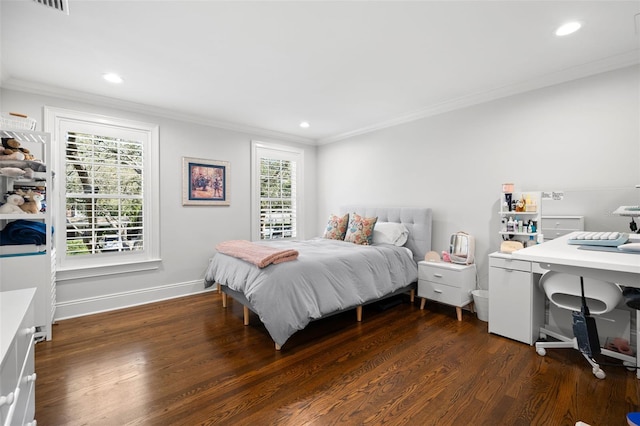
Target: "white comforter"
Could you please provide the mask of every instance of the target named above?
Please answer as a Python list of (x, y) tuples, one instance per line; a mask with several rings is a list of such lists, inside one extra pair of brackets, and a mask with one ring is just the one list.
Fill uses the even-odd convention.
[(342, 241), (318, 238), (306, 241), (272, 241), (265, 244), (280, 248), (291, 248), (299, 251), (298, 260), (286, 262), (261, 269), (240, 259), (217, 253), (211, 260), (205, 276), (205, 282), (209, 284), (219, 283), (244, 294), (276, 343), (282, 346), (292, 334), (302, 329), (311, 321), (331, 313), (354, 307), (379, 298), (417, 281), (418, 273), (417, 266), (408, 248), (385, 245), (364, 246)]

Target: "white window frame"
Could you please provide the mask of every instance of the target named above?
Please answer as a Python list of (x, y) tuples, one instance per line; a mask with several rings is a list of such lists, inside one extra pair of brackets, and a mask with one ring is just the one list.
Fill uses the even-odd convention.
[[(146, 270), (157, 269), (161, 260), (160, 255), (159, 185), (159, 125), (118, 118), (45, 106), (44, 111), (44, 131), (51, 134), (52, 146), (52, 169), (55, 173), (53, 194), (55, 205), (60, 207), (53, 213), (55, 246), (58, 248), (56, 256), (57, 281), (115, 274)], [(143, 250), (138, 251), (111, 253), (105, 255), (66, 256), (66, 217), (64, 213), (66, 204), (65, 173), (66, 134), (68, 129), (76, 132), (97, 134), (101, 136), (141, 141), (143, 145), (143, 183), (144, 225), (143, 236), (145, 245)]]
[(260, 241), (260, 158), (266, 154), (270, 158), (290, 160), (296, 162), (296, 236), (295, 240), (300, 240), (304, 239), (304, 201), (304, 150), (295, 147), (257, 141), (251, 141), (251, 161), (252, 165), (251, 188), (251, 237), (252, 241)]

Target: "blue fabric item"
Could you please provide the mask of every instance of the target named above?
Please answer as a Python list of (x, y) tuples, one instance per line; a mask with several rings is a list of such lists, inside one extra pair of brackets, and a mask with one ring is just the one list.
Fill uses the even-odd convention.
[(633, 412), (627, 414), (627, 421), (629, 425), (640, 425), (640, 412)]
[(46, 243), (46, 227), (45, 223), (34, 221), (20, 219), (8, 223), (0, 233), (0, 245), (12, 245), (31, 244), (42, 245)]

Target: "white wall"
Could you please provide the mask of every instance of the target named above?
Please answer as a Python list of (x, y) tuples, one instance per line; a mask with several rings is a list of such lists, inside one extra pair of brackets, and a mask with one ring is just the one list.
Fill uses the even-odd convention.
[(613, 216), (611, 212), (623, 204), (640, 204), (640, 191), (633, 187), (640, 182), (640, 90), (639, 67), (634, 66), (558, 85), (431, 117), (319, 147), (318, 152), (318, 217), (320, 222), (341, 205), (354, 203), (387, 206), (428, 206), (434, 210), (433, 250), (446, 250), (449, 234), (462, 230), (476, 236), (476, 255), (479, 272), (479, 286), (487, 289), (487, 255), (500, 247), (498, 201), (502, 183), (514, 182), (517, 191), (563, 190), (567, 195), (564, 201), (545, 203), (546, 213), (586, 215), (587, 228), (628, 230), (628, 220)]
[[(317, 228), (316, 203), (316, 147), (289, 143), (253, 135), (159, 117), (37, 95), (5, 89), (1, 91), (0, 111), (20, 111), (38, 119), (40, 131), (44, 105), (82, 111), (160, 124), (160, 225), (161, 255), (162, 261), (161, 270), (88, 279), (59, 282), (57, 288), (57, 319), (74, 316), (203, 291), (203, 279), (208, 260), (213, 255), (215, 245), (223, 240), (234, 239), (250, 239), (250, 141), (254, 139), (297, 146), (305, 150), (305, 235), (314, 236)], [(230, 206), (182, 206), (182, 156), (230, 161)]]

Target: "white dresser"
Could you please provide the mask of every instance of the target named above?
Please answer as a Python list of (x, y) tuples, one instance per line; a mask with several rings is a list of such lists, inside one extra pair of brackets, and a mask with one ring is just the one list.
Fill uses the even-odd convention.
[(424, 309), (426, 299), (435, 301), (454, 306), (456, 307), (457, 319), (462, 321), (462, 307), (468, 305), (473, 301), (471, 293), (476, 287), (476, 268), (475, 264), (467, 265), (463, 265), (444, 262), (435, 262), (419, 261), (418, 266), (419, 279), (418, 282), (418, 297), (422, 298), (420, 309)]
[(4, 426), (15, 425), (35, 425), (35, 364), (34, 360), (35, 342), (34, 338), (35, 330), (34, 298), (36, 291), (35, 287), (34, 288), (0, 292), (0, 353), (1, 357), (0, 372), (0, 424)]
[(541, 229), (545, 240), (548, 240), (557, 238), (575, 231), (584, 231), (585, 226), (584, 223), (584, 216), (542, 216), (544, 226)]

